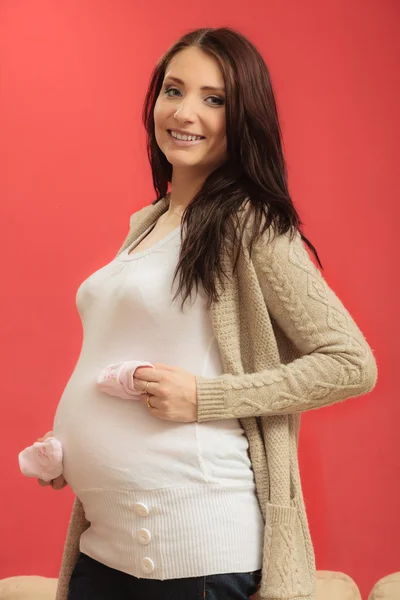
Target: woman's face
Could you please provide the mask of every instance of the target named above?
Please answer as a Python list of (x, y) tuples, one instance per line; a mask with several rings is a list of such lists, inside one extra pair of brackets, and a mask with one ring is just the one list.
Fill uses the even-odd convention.
[[(190, 47), (176, 54), (171, 60), (167, 68), (163, 84), (154, 109), (155, 135), (158, 146), (174, 168), (191, 168), (207, 175), (227, 160), (227, 151), (225, 112), (225, 96), (223, 76), (216, 60), (195, 47)], [(196, 139), (187, 140), (187, 135), (195, 135)]]

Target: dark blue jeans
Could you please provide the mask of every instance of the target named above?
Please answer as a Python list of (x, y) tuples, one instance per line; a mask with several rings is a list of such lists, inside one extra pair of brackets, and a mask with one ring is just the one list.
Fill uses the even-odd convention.
[(108, 567), (81, 553), (71, 577), (68, 596), (68, 600), (246, 600), (256, 592), (261, 578), (261, 570), (250, 573), (219, 574), (199, 577), (166, 580), (140, 579)]

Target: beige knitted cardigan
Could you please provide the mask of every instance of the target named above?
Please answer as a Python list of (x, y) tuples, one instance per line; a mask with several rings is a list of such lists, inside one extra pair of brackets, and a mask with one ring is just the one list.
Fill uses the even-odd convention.
[[(237, 275), (227, 284), (218, 302), (213, 304), (211, 310), (213, 326), (221, 354), (225, 374), (215, 379), (197, 377), (198, 407), (198, 422), (238, 417), (249, 441), (249, 451), (255, 478), (257, 495), (265, 523), (262, 578), (259, 594), (261, 600), (315, 600), (315, 561), (300, 481), (297, 448), (301, 411), (314, 409), (369, 392), (376, 384), (377, 370), (375, 358), (361, 331), (311, 260), (298, 233), (292, 241), (288, 235), (271, 236), (266, 232), (255, 246), (251, 257), (243, 244)], [(67, 600), (69, 579), (78, 555), (80, 536), (88, 526), (80, 501), (76, 498), (65, 544), (56, 600)], [(120, 252), (148, 228), (169, 206), (166, 198), (131, 215), (131, 230)], [(225, 268), (231, 266), (231, 259), (226, 253), (223, 257)]]

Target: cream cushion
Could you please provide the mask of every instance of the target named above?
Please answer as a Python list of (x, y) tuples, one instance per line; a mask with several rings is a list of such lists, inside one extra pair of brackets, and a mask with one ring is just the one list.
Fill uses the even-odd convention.
[(355, 582), (347, 575), (341, 572), (327, 571), (317, 571), (317, 600), (362, 600), (360, 592)]
[(396, 572), (383, 578), (376, 583), (370, 595), (368, 600), (400, 600), (400, 572)]
[(38, 576), (16, 576), (0, 580), (0, 600), (54, 600), (56, 595), (57, 582), (57, 578), (49, 578)]
[[(0, 580), (0, 600), (54, 600), (56, 595), (57, 579), (37, 576), (16, 576)], [(361, 600), (361, 595), (355, 582), (348, 576), (340, 572), (324, 571), (317, 571), (317, 600)], [(400, 571), (387, 576), (378, 581), (367, 600), (400, 600)]]

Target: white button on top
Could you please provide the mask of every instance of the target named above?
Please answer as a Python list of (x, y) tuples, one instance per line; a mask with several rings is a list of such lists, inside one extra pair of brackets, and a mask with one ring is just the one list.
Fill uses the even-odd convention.
[(151, 540), (151, 536), (150, 532), (147, 529), (143, 528), (136, 532), (136, 538), (139, 543), (143, 545), (147, 545)]
[(147, 506), (144, 503), (138, 502), (134, 504), (134, 510), (136, 513), (137, 514), (142, 517), (147, 517), (149, 514), (149, 510)]
[(146, 557), (141, 560), (141, 565), (142, 571), (146, 573), (150, 573), (154, 571), (155, 566), (153, 561), (150, 558)]

